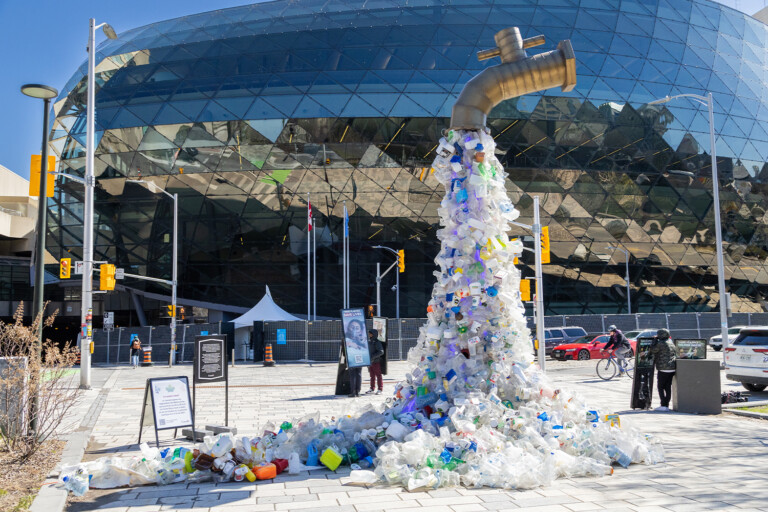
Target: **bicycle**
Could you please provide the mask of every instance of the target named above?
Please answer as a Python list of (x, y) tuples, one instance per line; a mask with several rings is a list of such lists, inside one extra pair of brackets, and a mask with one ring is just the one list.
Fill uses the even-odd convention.
[(599, 377), (604, 380), (610, 380), (616, 376), (617, 374), (624, 373), (632, 379), (634, 375), (634, 359), (630, 358), (624, 359), (624, 368), (620, 368), (619, 364), (615, 356), (613, 350), (609, 354), (608, 358), (598, 360), (596, 367), (596, 372)]

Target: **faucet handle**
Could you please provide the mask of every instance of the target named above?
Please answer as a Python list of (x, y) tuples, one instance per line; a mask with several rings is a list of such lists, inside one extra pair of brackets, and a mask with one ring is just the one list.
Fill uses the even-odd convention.
[[(522, 40), (522, 48), (525, 49), (543, 45), (546, 41), (544, 35), (539, 35)], [(481, 61), (502, 55), (499, 46), (491, 49), (483, 50), (477, 53), (478, 60)], [(522, 57), (526, 56), (522, 53)]]
[(525, 49), (534, 47), (542, 45), (546, 42), (544, 35), (537, 35), (523, 40), (523, 48)]
[(500, 55), (501, 51), (498, 47), (490, 49), (484, 50), (478, 52), (477, 55), (478, 60), (481, 61), (489, 59)]

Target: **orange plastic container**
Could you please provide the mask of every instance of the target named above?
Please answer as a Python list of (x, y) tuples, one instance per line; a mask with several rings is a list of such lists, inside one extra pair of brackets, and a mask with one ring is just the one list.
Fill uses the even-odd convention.
[(255, 475), (257, 479), (261, 480), (274, 479), (277, 475), (277, 469), (275, 464), (269, 463), (264, 463), (260, 465), (255, 467), (254, 467), (252, 471)]

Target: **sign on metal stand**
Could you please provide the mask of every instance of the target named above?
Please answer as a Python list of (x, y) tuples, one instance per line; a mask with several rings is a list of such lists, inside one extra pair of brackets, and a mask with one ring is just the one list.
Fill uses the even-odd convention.
[[(199, 384), (225, 382), (225, 426), (228, 426), (228, 389), (227, 346), (227, 335), (203, 335), (195, 337), (195, 344), (193, 374), (193, 411), (196, 406), (196, 386)], [(193, 424), (193, 431), (196, 429)]]
[(653, 342), (653, 338), (638, 338), (636, 343), (635, 364), (634, 376), (632, 386), (631, 409), (650, 409), (652, 401), (654, 373), (654, 361), (650, 349)]
[(147, 426), (153, 426), (155, 431), (156, 444), (159, 449), (159, 440), (158, 431), (163, 430), (174, 429), (174, 439), (177, 429), (194, 425), (194, 411), (190, 403), (188, 379), (185, 375), (177, 377), (147, 378), (142, 409), (138, 442), (140, 445), (143, 429)]

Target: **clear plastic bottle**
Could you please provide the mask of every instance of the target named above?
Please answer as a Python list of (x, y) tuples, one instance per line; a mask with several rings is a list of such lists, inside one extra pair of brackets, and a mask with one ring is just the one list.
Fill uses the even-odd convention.
[(78, 471), (62, 478), (64, 488), (71, 492), (74, 495), (79, 497), (84, 495), (87, 491), (89, 487), (88, 482), (88, 475), (81, 472), (79, 469)]

